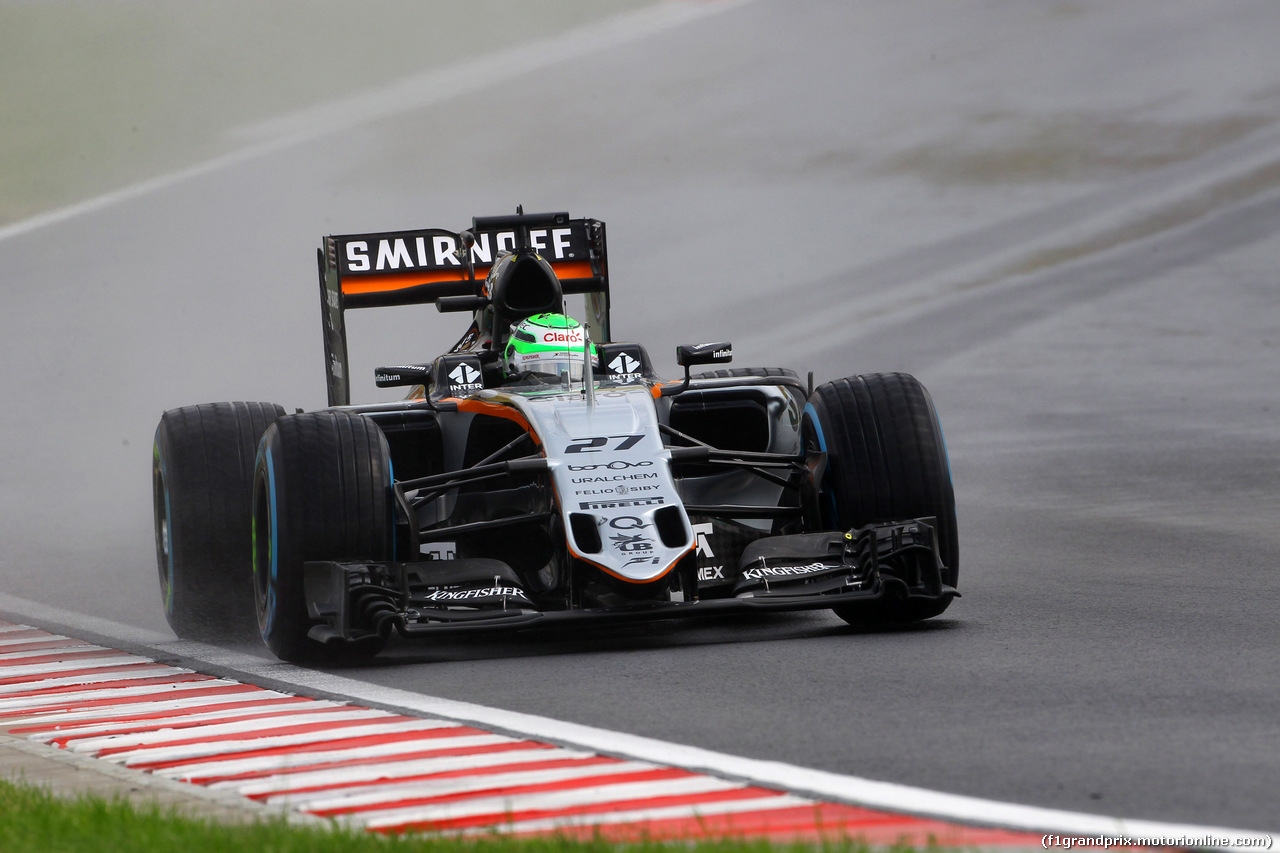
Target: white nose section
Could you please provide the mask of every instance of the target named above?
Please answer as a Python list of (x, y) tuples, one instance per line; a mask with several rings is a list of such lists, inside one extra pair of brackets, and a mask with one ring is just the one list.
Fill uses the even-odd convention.
[(693, 545), (689, 522), (670, 472), (669, 454), (661, 437), (652, 396), (642, 388), (596, 390), (593, 405), (578, 392), (520, 396), (515, 402), (541, 439), (547, 455), (569, 546), (574, 554), (618, 578), (643, 584), (664, 576)]

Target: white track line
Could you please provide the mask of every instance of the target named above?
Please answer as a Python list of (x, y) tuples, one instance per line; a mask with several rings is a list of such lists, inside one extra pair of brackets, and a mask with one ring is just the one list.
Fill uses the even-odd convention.
[(748, 0), (664, 0), (659, 3), (589, 24), (556, 36), (525, 43), (448, 66), (409, 76), (379, 88), (365, 91), (232, 131), (229, 137), (248, 141), (243, 147), (216, 158), (0, 228), (0, 242), (53, 226), (167, 189), (178, 184), (331, 135), (424, 108), (521, 77), (538, 70), (643, 39), (657, 33), (733, 8)]

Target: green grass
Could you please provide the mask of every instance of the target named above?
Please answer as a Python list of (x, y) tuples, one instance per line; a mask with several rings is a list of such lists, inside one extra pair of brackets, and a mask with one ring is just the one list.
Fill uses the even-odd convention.
[(559, 0), (531, 3), (508, 0), (364, 0), (214, 0), (160, 3), (153, 0), (12, 0), (0, 3), (0, 226), (224, 154), (238, 144), (230, 130), (521, 42), (554, 34), (654, 0)]
[[(264, 853), (476, 853), (601, 853), (624, 850), (628, 853), (772, 853), (778, 851), (837, 853), (869, 853), (871, 847), (852, 841), (806, 844), (772, 845), (766, 841), (706, 840), (686, 842), (612, 844), (599, 839), (583, 841), (552, 837), (518, 840), (489, 836), (465, 840), (426, 835), (390, 836), (334, 827), (289, 824), (281, 819), (240, 824), (191, 819), (157, 807), (137, 807), (126, 801), (86, 797), (75, 799), (57, 797), (43, 788), (0, 779), (0, 852), (9, 853), (212, 853), (216, 851)], [(912, 847), (894, 846), (889, 853), (908, 853)]]

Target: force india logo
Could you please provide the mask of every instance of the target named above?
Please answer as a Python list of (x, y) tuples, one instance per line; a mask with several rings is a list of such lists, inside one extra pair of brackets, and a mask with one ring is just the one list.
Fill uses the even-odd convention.
[(791, 577), (810, 574), (840, 568), (816, 562), (802, 566), (763, 567), (751, 569), (743, 572), (743, 578), (755, 580), (777, 577)]

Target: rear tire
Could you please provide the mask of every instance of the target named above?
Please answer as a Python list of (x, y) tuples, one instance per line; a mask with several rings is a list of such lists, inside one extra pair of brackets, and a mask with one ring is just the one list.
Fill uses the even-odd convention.
[[(763, 379), (776, 378), (778, 379), (800, 381), (798, 374), (790, 368), (768, 367), (747, 367), (745, 368), (725, 368), (701, 372), (691, 375), (691, 379), (759, 378)], [(785, 389), (790, 392), (798, 407), (802, 408), (805, 403), (805, 393), (793, 385), (783, 385)]]
[(254, 462), (259, 437), (285, 410), (276, 404), (233, 402), (190, 406), (165, 412), (157, 428), (153, 448), (153, 503), (157, 559), (162, 600), (170, 627), (180, 638), (207, 641), (235, 640), (253, 636), (250, 519)]
[(309, 615), (303, 587), (303, 563), (312, 560), (356, 560), (385, 561), (394, 559), (394, 510), (391, 460), (385, 436), (372, 420), (344, 411), (324, 411), (280, 417), (265, 434), (259, 448), (253, 483), (253, 587), (260, 634), (270, 650), (284, 661), (305, 662), (321, 658), (346, 661), (373, 656), (382, 648), (382, 640), (345, 644), (322, 644), (307, 636), (313, 622)]
[[(858, 376), (828, 382), (816, 388), (805, 409), (802, 429), (806, 448), (827, 452), (827, 470), (818, 499), (823, 527), (846, 530), (874, 523), (933, 516), (937, 521), (935, 531), (939, 553), (944, 564), (942, 583), (954, 587), (958, 578), (958, 545), (954, 495), (943, 434), (929, 393), (913, 376), (899, 373)], [(913, 621), (941, 614), (951, 601), (906, 601), (885, 613), (895, 620)], [(866, 622), (865, 609), (835, 608), (837, 614), (851, 622)]]
[(783, 377), (793, 379), (798, 379), (798, 374), (790, 368), (764, 368), (725, 368), (701, 372), (691, 375), (691, 379), (709, 379), (755, 377)]

